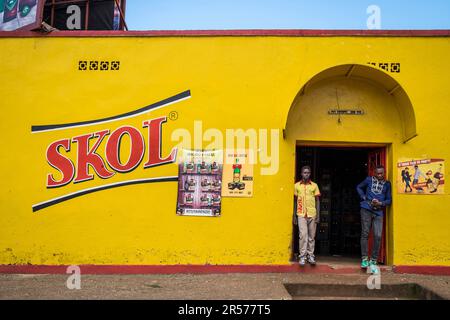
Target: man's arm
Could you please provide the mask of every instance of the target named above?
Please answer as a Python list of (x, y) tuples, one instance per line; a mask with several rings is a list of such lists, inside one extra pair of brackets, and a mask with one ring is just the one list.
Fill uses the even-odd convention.
[(294, 198), (297, 204), (298, 192), (296, 186), (296, 184), (294, 184)]
[(294, 205), (293, 220), (293, 224), (296, 225), (297, 225), (298, 221), (297, 220), (297, 216), (296, 212), (297, 210), (297, 201), (298, 195), (296, 186), (294, 183)]
[(366, 200), (366, 191), (365, 193), (368, 184), (367, 181), (367, 177), (364, 181), (359, 184), (358, 184), (356, 188), (359, 195), (362, 200)]
[(382, 205), (385, 206), (391, 205), (392, 201), (391, 186), (390, 182), (387, 182), (386, 189), (385, 201), (382, 202)]
[(315, 222), (318, 223), (320, 222), (320, 196), (315, 196), (316, 208), (316, 215)]

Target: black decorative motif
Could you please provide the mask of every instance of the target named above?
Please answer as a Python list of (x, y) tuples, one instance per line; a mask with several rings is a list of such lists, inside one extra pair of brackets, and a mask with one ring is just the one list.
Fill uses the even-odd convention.
[(120, 61), (111, 61), (111, 70), (119, 70), (120, 66)]
[(391, 63), (390, 72), (399, 73), (400, 73), (400, 63)]
[(389, 63), (380, 63), (378, 64), (379, 68), (380, 68), (386, 71), (389, 71)]
[(100, 70), (102, 71), (109, 70), (109, 61), (101, 61), (100, 64)]
[(87, 61), (79, 61), (78, 69), (82, 71), (88, 70), (87, 69)]
[(120, 61), (115, 60), (113, 61), (108, 61), (102, 60), (104, 61), (93, 60), (89, 61), (83, 60), (79, 60), (78, 65), (78, 70), (81, 71), (88, 71), (86, 70), (95, 71), (106, 71), (110, 70), (112, 71), (116, 71), (120, 69)]
[(379, 63), (373, 62), (367, 62), (368, 65), (375, 66), (375, 67), (377, 66), (381, 69), (387, 72), (396, 73), (400, 73), (400, 69), (401, 64), (397, 62), (396, 63), (380, 62)]
[(90, 61), (89, 68), (89, 70), (98, 70), (98, 61)]

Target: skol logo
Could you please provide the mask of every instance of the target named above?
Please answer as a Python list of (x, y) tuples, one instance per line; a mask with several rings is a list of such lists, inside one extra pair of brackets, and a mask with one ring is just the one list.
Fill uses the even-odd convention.
[[(98, 177), (105, 179), (111, 178), (116, 172), (124, 173), (132, 171), (139, 165), (146, 154), (146, 158), (143, 168), (147, 168), (169, 163), (173, 163), (176, 159), (177, 148), (173, 148), (167, 157), (161, 157), (162, 149), (162, 126), (167, 120), (166, 116), (154, 119), (144, 121), (142, 126), (147, 129), (147, 134), (145, 138), (138, 129), (130, 125), (122, 126), (111, 132), (107, 130), (98, 131), (76, 136), (70, 139), (63, 139), (52, 142), (48, 147), (46, 152), (46, 156), (48, 164), (60, 172), (62, 177), (56, 180), (54, 173), (48, 173), (46, 182), (47, 188), (52, 188), (61, 187), (70, 183), (78, 183), (94, 179), (94, 174), (89, 173), (89, 166), (93, 168)], [(131, 150), (130, 155), (127, 161), (123, 162), (119, 159), (121, 142), (126, 134), (131, 142)], [(77, 159), (75, 164), (64, 154), (71, 152), (74, 145), (77, 145)], [(97, 151), (101, 144), (105, 144), (105, 153), (100, 155)]]
[[(112, 131), (108, 129), (100, 130), (91, 129), (91, 132), (69, 138), (59, 139), (50, 143), (46, 150), (46, 160), (52, 168), (45, 174), (47, 190), (62, 187), (72, 183), (80, 183), (94, 179), (95, 175), (103, 179), (109, 179), (117, 173), (126, 173), (134, 170), (144, 161), (142, 168), (148, 168), (176, 162), (177, 147), (173, 147), (168, 154), (162, 156), (162, 132), (163, 124), (167, 121), (167, 117), (163, 116), (143, 121), (141, 125), (144, 129), (144, 133), (131, 125), (124, 125)], [(121, 120), (141, 115), (190, 98), (190, 90), (188, 90), (136, 110), (105, 118), (63, 124), (33, 125), (31, 129), (32, 133), (44, 132), (89, 126)], [(177, 181), (177, 176), (164, 176), (158, 177), (136, 179), (109, 183), (83, 189), (32, 205), (33, 212), (35, 212), (68, 200), (94, 192), (135, 184), (167, 182)], [(125, 137), (130, 146), (129, 156), (124, 162), (121, 158), (121, 145)]]

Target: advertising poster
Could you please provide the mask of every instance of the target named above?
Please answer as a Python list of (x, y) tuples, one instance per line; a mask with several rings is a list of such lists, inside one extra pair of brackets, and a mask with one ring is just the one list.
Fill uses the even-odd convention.
[(416, 159), (410, 160), (401, 158), (397, 164), (397, 179), (398, 193), (405, 194), (444, 194), (444, 174), (445, 170), (444, 163), (444, 159)]
[(225, 153), (225, 157), (223, 173), (223, 181), (222, 196), (227, 197), (253, 197), (253, 162), (249, 150), (236, 151), (232, 150), (227, 150)]
[(0, 0), (0, 31), (6, 31), (23, 30), (29, 27), (30, 30), (38, 26), (42, 17), (42, 7), (45, 0)]
[(205, 150), (200, 151), (194, 150), (181, 150), (179, 161), (178, 189), (177, 210), (177, 215), (192, 216), (221, 216), (221, 191), (222, 181), (223, 155), (223, 151)]

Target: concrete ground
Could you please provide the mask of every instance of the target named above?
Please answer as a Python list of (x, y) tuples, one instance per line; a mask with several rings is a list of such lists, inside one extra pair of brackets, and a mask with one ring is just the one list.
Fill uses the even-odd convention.
[[(368, 275), (362, 274), (318, 274), (296, 273), (230, 273), (226, 274), (205, 274), (197, 275), (191, 274), (151, 275), (81, 275), (81, 289), (67, 289), (66, 282), (69, 275), (23, 274), (0, 274), (0, 299), (165, 299), (284, 299), (288, 300), (293, 299), (284, 286), (285, 283), (304, 284), (327, 284), (366, 285)], [(381, 291), (384, 285), (397, 284), (416, 283), (432, 291), (444, 299), (450, 299), (450, 276), (433, 276), (397, 274), (390, 272), (381, 272)], [(317, 300), (321, 297), (312, 297)]]

